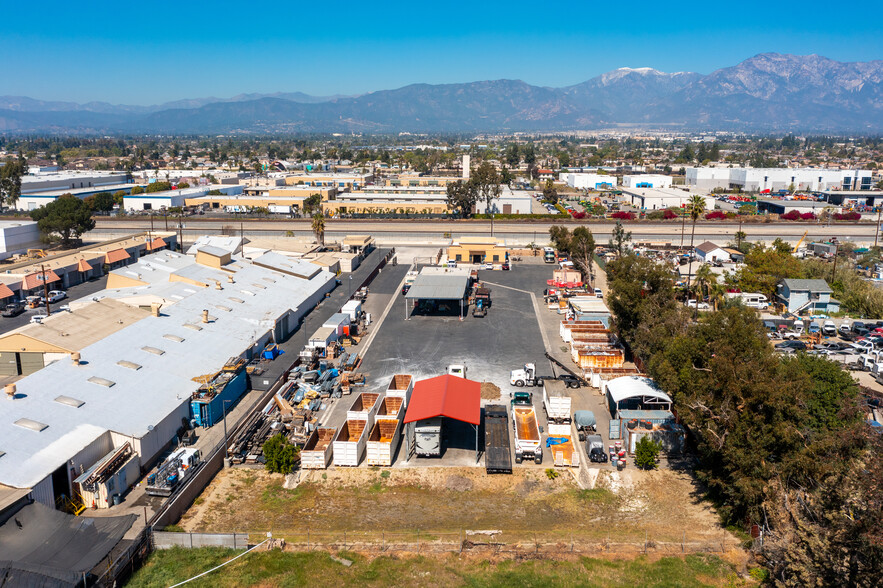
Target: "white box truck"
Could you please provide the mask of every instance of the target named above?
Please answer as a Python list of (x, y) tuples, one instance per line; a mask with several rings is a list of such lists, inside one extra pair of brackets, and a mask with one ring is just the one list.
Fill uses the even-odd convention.
[(441, 455), (442, 421), (441, 416), (428, 419), (420, 420), (415, 423), (415, 453), (419, 456), (425, 456), (432, 457)]

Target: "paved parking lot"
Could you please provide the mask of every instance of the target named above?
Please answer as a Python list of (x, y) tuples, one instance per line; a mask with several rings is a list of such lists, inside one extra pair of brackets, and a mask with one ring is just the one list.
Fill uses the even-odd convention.
[[(54, 313), (56, 307), (68, 304), (73, 300), (89, 296), (105, 288), (107, 281), (107, 276), (106, 276), (80, 284), (69, 287), (66, 291), (68, 295), (67, 299), (57, 304), (52, 304), (50, 308)], [(46, 313), (45, 307), (41, 307), (37, 309), (30, 309), (15, 317), (0, 317), (0, 333), (4, 333), (17, 328), (28, 324), (32, 315)]]

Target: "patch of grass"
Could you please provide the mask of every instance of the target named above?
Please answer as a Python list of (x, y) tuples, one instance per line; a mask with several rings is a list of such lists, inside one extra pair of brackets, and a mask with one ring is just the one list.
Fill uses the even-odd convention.
[[(193, 582), (187, 586), (216, 588), (230, 586), (298, 586), (335, 587), (349, 585), (374, 587), (401, 586), (405, 587), (442, 586), (524, 587), (569, 586), (603, 586), (607, 587), (646, 586), (655, 588), (748, 585), (753, 583), (740, 580), (730, 565), (713, 555), (662, 558), (654, 562), (642, 557), (631, 560), (605, 560), (585, 557), (575, 561), (540, 560), (491, 562), (486, 560), (463, 560), (452, 554), (447, 557), (431, 558), (412, 556), (379, 557), (369, 560), (355, 553), (340, 551), (336, 556), (354, 562), (349, 568), (335, 561), (325, 552), (298, 553), (273, 551), (267, 552), (256, 551), (239, 559), (220, 570)], [(163, 587), (185, 580), (229, 560), (241, 552), (219, 548), (186, 549), (175, 548), (153, 552), (144, 567), (133, 576), (128, 585), (136, 588)]]
[(368, 493), (372, 494), (376, 494), (380, 493), (384, 491), (384, 487), (383, 486), (382, 481), (377, 481), (370, 485), (368, 489)]
[(380, 477), (384, 479), (388, 479), (390, 476), (390, 472), (387, 470), (385, 470), (380, 473)]
[(588, 502), (600, 504), (612, 504), (617, 500), (617, 496), (609, 490), (601, 488), (593, 488), (595, 489), (577, 490), (573, 491), (577, 499), (582, 502)]
[(198, 506), (204, 503), (205, 499), (203, 496), (198, 496), (194, 501), (194, 506)]
[(554, 469), (552, 468), (548, 468), (544, 471), (548, 479), (553, 480), (559, 477), (560, 474)]
[(182, 533), (187, 532), (180, 525), (174, 524), (173, 525), (169, 525), (164, 528), (163, 531), (170, 532), (178, 532)]
[(261, 503), (263, 507), (269, 510), (276, 510), (288, 508), (290, 504), (298, 499), (303, 494), (303, 490), (300, 486), (291, 490), (284, 489), (281, 482), (276, 482), (268, 485), (261, 494)]

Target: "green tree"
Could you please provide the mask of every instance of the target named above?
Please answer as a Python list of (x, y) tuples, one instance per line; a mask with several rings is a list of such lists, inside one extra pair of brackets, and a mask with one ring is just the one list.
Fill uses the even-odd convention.
[(474, 184), (468, 181), (458, 181), (449, 183), (446, 188), (447, 192), (447, 201), (449, 206), (453, 212), (458, 213), (463, 217), (467, 217), (471, 215), (477, 200), (477, 194)]
[(90, 207), (93, 212), (99, 212), (97, 211), (105, 212), (113, 209), (114, 201), (114, 196), (108, 192), (102, 192), (88, 197), (83, 200)]
[(521, 157), (518, 146), (515, 142), (507, 146), (504, 156), (506, 163), (511, 167), (517, 167), (521, 161)]
[(16, 159), (7, 159), (4, 165), (0, 166), (0, 205), (12, 207), (18, 200), (21, 194), (21, 177), (27, 173), (26, 163), (24, 159), (18, 158)]
[(113, 193), (113, 204), (116, 205), (122, 206), (124, 202), (124, 199), (127, 195), (125, 191), (121, 190)]
[(694, 247), (694, 242), (696, 222), (705, 211), (706, 203), (705, 198), (699, 195), (693, 195), (689, 200), (687, 204), (687, 212), (691, 218), (692, 224), (690, 247), (690, 254), (688, 266), (687, 289), (689, 292), (691, 276), (692, 261), (695, 254)]
[(584, 282), (593, 283), (592, 279), (593, 275), (592, 269), (596, 245), (592, 232), (586, 226), (581, 226), (574, 229), (569, 242), (569, 252), (571, 259), (580, 271)]
[(69, 245), (72, 238), (78, 238), (84, 233), (94, 229), (95, 221), (91, 218), (92, 210), (84, 201), (69, 194), (64, 194), (54, 201), (44, 206), (31, 211), (30, 215), (33, 220), (37, 221), (39, 230), (47, 234), (58, 234), (62, 239), (63, 245)]
[(273, 473), (287, 474), (291, 472), (297, 462), (299, 452), (296, 446), (289, 441), (281, 432), (268, 439), (263, 446), (263, 455), (266, 460), (265, 465), (266, 470)]
[(502, 192), (502, 177), (494, 166), (489, 162), (483, 162), (477, 169), (472, 172), (469, 182), (474, 185), (477, 201), (482, 201), (485, 205), (485, 210), (487, 214), (491, 214), (494, 200), (498, 199)]
[(315, 210), (319, 209), (321, 205), (321, 194), (313, 194), (308, 197), (304, 199), (303, 205), (305, 214), (311, 214)]
[(626, 232), (620, 220), (617, 221), (612, 232), (611, 239), (608, 244), (608, 248), (616, 251), (618, 257), (622, 257), (625, 253), (626, 245), (632, 238), (631, 230)]
[(635, 465), (639, 468), (645, 470), (657, 469), (657, 458), (662, 446), (657, 442), (651, 439), (649, 435), (645, 435), (635, 444)]
[[(148, 184), (146, 189), (146, 193), (152, 193), (166, 191), (171, 190), (172, 187), (170, 182), (166, 181), (159, 181)], [(133, 191), (134, 194), (134, 188)]]
[(139, 186), (134, 186), (131, 190), (131, 194), (134, 195), (139, 195), (144, 193), (145, 191), (143, 187)]
[(557, 191), (555, 187), (552, 179), (548, 179), (545, 184), (543, 188), (543, 199), (553, 204), (557, 204), (559, 199)]
[(323, 213), (320, 211), (313, 214), (311, 227), (316, 237), (317, 242), (320, 246), (324, 246), (325, 224), (325, 219)]

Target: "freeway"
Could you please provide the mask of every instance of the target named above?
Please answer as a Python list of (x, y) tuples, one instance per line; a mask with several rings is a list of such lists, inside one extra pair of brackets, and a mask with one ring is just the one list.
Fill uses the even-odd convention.
[[(382, 245), (421, 242), (433, 244), (465, 236), (494, 235), (513, 243), (546, 242), (549, 228), (556, 224), (574, 227), (582, 225), (589, 227), (600, 241), (607, 241), (615, 224), (609, 221), (581, 223), (576, 222), (526, 221), (446, 220), (341, 220), (327, 219), (325, 238), (334, 239), (351, 234), (370, 233)], [(311, 219), (256, 219), (220, 218), (208, 215), (203, 217), (184, 217), (184, 241), (190, 241), (198, 235), (211, 234), (237, 234), (241, 231), (246, 237), (312, 236)], [(741, 228), (749, 240), (771, 241), (778, 237), (793, 242), (798, 241), (807, 230), (809, 240), (828, 239), (834, 236), (857, 243), (874, 244), (876, 224), (867, 222), (826, 224), (822, 223), (771, 222), (767, 223), (742, 223)], [(691, 223), (643, 222), (625, 223), (625, 228), (631, 232), (633, 242), (680, 243), (683, 234), (684, 243), (690, 243)], [(128, 234), (150, 229), (151, 223), (147, 216), (96, 219), (96, 227), (89, 235), (98, 238), (108, 238), (112, 235)], [(694, 242), (699, 243), (705, 240), (731, 241), (741, 225), (735, 222), (701, 221), (696, 225)]]

